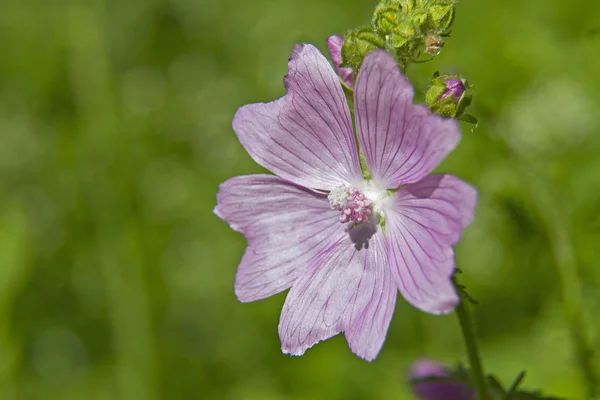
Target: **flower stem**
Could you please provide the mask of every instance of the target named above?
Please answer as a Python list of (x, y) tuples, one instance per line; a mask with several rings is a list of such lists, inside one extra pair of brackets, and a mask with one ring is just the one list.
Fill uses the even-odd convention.
[[(456, 314), (458, 318), (464, 339), (472, 374), (472, 382), (476, 391), (476, 400), (488, 400), (486, 389), (484, 372), (479, 353), (474, 332), (474, 326), (472, 317), (469, 308), (468, 300), (461, 294), (461, 300), (456, 310)], [(462, 292), (457, 289), (460, 294)]]

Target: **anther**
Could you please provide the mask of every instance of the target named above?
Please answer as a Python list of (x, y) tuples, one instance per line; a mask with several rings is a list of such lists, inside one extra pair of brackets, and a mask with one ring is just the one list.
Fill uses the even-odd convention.
[(331, 208), (341, 212), (340, 218), (340, 222), (343, 223), (351, 222), (358, 223), (366, 222), (373, 211), (371, 210), (372, 202), (359, 189), (342, 186), (341, 187), (331, 190), (328, 196), (328, 198)]

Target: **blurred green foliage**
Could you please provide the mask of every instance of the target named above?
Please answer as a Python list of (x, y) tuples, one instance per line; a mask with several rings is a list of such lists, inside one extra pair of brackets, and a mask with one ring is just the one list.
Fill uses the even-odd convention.
[[(284, 94), (282, 79), (293, 43), (312, 42), (324, 50), (325, 37), (368, 22), (375, 3), (369, 0), (194, 0), (3, 0), (0, 22), (0, 399), (246, 399), (409, 399), (405, 370), (414, 359), (425, 356), (452, 362), (466, 359), (455, 317), (422, 315), (400, 299), (381, 355), (371, 364), (354, 357), (340, 336), (321, 344), (299, 359), (281, 354), (277, 333), (278, 316), (286, 294), (252, 304), (238, 303), (233, 292), (234, 274), (246, 241), (212, 214), (218, 183), (234, 175), (262, 172), (240, 146), (229, 124), (238, 105), (272, 100)], [(588, 322), (588, 333), (598, 349), (600, 290), (600, 79), (600, 2), (593, 0), (461, 0), (447, 47), (433, 62), (410, 66), (409, 75), (421, 95), (434, 71), (464, 74), (474, 86), (474, 104), (469, 111), (479, 118), (479, 127), (464, 124), (462, 145), (438, 168), (472, 182), (481, 192), (476, 219), (455, 251), (470, 293), (480, 301), (476, 314), (486, 368), (508, 383), (522, 369), (529, 370), (524, 386), (577, 400), (587, 393), (569, 335), (569, 312), (581, 311)], [(576, 271), (582, 278), (582, 287), (563, 282)], [(567, 293), (566, 312), (561, 294)]]

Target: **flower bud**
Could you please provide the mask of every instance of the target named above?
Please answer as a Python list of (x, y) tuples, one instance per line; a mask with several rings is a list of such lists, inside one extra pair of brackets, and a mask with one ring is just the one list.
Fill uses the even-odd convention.
[(385, 39), (386, 49), (403, 65), (416, 61), (422, 52), (435, 56), (439, 54), (445, 43), (443, 37), (447, 35), (453, 19), (456, 0), (381, 0), (375, 10), (372, 20), (373, 31), (380, 37)]
[(457, 104), (465, 91), (465, 86), (462, 80), (458, 79), (450, 79), (445, 82), (446, 88), (440, 97), (440, 100), (450, 96), (454, 96), (455, 101)]
[[(468, 384), (458, 378), (453, 378), (453, 373), (447, 369), (444, 365), (434, 361), (428, 360), (419, 360), (412, 365), (410, 375), (410, 381), (412, 389), (416, 396), (422, 400), (469, 400), (473, 399), (475, 393), (473, 389), (469, 388)], [(434, 379), (428, 380), (428, 378), (447, 378), (436, 380)]]
[(400, 15), (398, 10), (391, 7), (377, 8), (374, 14), (372, 20), (372, 25), (375, 31), (377, 31), (380, 35), (384, 36), (388, 35), (392, 33), (394, 28), (398, 25), (400, 19)]
[(426, 94), (426, 102), (431, 111), (448, 118), (454, 118), (469, 122), (476, 123), (477, 120), (472, 116), (465, 114), (466, 107), (471, 104), (472, 96), (469, 84), (465, 79), (458, 76), (440, 75), (436, 73), (430, 82), (430, 86)]
[(341, 36), (337, 35), (331, 35), (327, 40), (327, 45), (331, 58), (333, 62), (335, 71), (340, 78), (349, 88), (353, 88), (353, 73), (351, 68), (341, 68), (340, 66), (342, 63), (342, 48), (344, 40)]
[(354, 74), (357, 74), (363, 60), (369, 52), (378, 48), (385, 48), (385, 44), (383, 40), (378, 34), (368, 27), (363, 27), (349, 31), (344, 38), (341, 51), (342, 59), (342, 63), (337, 67), (351, 68)]
[(415, 37), (416, 33), (415, 27), (410, 21), (406, 20), (396, 26), (391, 34), (386, 35), (386, 42), (388, 49), (393, 49), (394, 53), (400, 55), (401, 60), (413, 57), (416, 52), (416, 45), (417, 41)]

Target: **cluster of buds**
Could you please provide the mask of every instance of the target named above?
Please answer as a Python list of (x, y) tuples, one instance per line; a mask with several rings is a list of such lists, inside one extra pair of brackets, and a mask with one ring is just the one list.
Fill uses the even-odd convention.
[(465, 78), (455, 75), (440, 75), (437, 71), (430, 82), (429, 88), (426, 94), (426, 102), (431, 111), (448, 118), (453, 118), (472, 123), (477, 123), (477, 118), (465, 113), (467, 106), (471, 104), (472, 96), (470, 86)]
[(342, 63), (338, 66), (344, 68), (350, 68), (353, 72), (355, 78), (363, 61), (363, 60), (370, 51), (380, 48), (385, 48), (385, 41), (375, 32), (371, 28), (365, 27), (362, 27), (349, 31), (344, 38), (341, 50)]
[(343, 66), (351, 68), (357, 73), (363, 58), (367, 53), (375, 48), (384, 48), (397, 59), (400, 65), (404, 68), (411, 62), (416, 61), (422, 52), (435, 56), (439, 54), (445, 43), (444, 38), (448, 33), (454, 17), (454, 11), (457, 0), (381, 0), (377, 6), (373, 15), (371, 27), (364, 27), (353, 30), (347, 33), (342, 50)]
[[(380, 0), (373, 15), (371, 26), (351, 30), (342, 38), (336, 35), (329, 38), (328, 46), (335, 64), (336, 70), (347, 87), (352, 88), (354, 79), (358, 73), (363, 60), (369, 52), (381, 48), (387, 51), (396, 58), (401, 68), (405, 70), (409, 63), (417, 61), (422, 52), (434, 57), (440, 53), (445, 44), (444, 38), (448, 36), (453, 19), (457, 0)], [(452, 118), (471, 123), (477, 123), (477, 119), (464, 111), (471, 104), (472, 95), (470, 87), (465, 78), (454, 75), (440, 75), (436, 73), (432, 79), (426, 97), (427, 104), (431, 111), (447, 118)]]
[(395, 52), (401, 62), (407, 63), (417, 58), (422, 48), (424, 52), (433, 56), (438, 55), (445, 43), (443, 38), (448, 32), (453, 20), (456, 0), (381, 0), (376, 9), (372, 21), (373, 28), (381, 35), (385, 37), (387, 50)]

